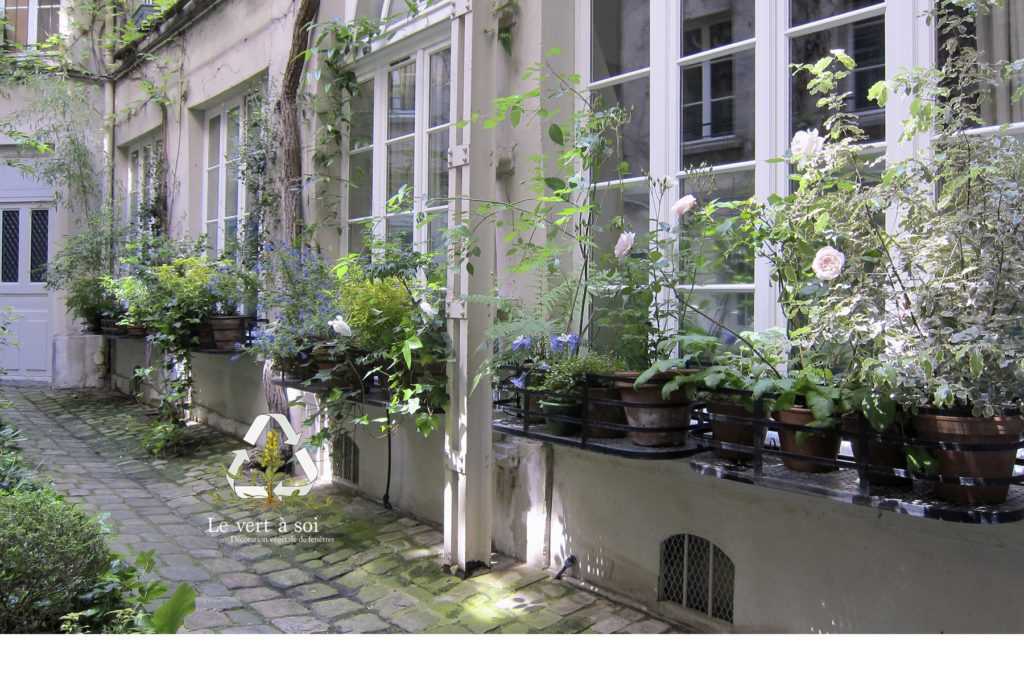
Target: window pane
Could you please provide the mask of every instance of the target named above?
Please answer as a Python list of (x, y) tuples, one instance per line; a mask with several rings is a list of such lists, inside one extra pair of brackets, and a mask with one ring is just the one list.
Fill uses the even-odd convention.
[(221, 120), (219, 115), (210, 119), (208, 123), (208, 147), (207, 166), (212, 167), (220, 164), (220, 130)]
[(448, 217), (447, 211), (441, 211), (435, 213), (429, 214), (428, 233), (428, 248), (430, 252), (434, 254), (434, 261), (437, 263), (443, 263), (447, 258), (447, 239)]
[(19, 211), (2, 211), (2, 235), (0, 241), (0, 281), (4, 282), (15, 283), (19, 281), (19, 234), (20, 222)]
[(790, 26), (796, 26), (818, 20), (823, 19), (866, 7), (881, 4), (878, 0), (790, 0)]
[[(728, 225), (719, 225), (715, 234), (701, 234), (688, 222), (684, 222), (684, 245), (681, 251), (682, 264), (688, 271), (696, 269), (696, 285), (754, 283), (754, 252), (748, 248), (730, 249), (731, 236)], [(694, 194), (702, 205), (712, 200), (723, 202), (745, 200), (755, 196), (754, 172), (746, 170), (726, 173), (700, 174), (683, 179), (680, 188), (680, 195)], [(721, 209), (715, 218), (723, 221), (733, 214), (730, 210)]]
[(389, 74), (388, 107), (388, 138), (390, 139), (413, 133), (415, 124), (415, 78), (416, 66), (414, 61), (392, 70)]
[(216, 220), (219, 216), (219, 169), (214, 168), (207, 171), (207, 203), (206, 216), (207, 220)]
[(363, 152), (350, 154), (349, 163), (349, 177), (348, 181), (349, 205), (348, 213), (351, 218), (360, 218), (369, 216), (373, 213), (372, 204), (372, 161), (373, 153), (371, 149)]
[(592, 15), (591, 48), (592, 54), (591, 81), (596, 81), (649, 66), (650, 6), (649, 0), (592, 0)]
[[(755, 87), (754, 54), (752, 50), (740, 54), (682, 69), (682, 89), (683, 105), (681, 127), (682, 141), (681, 166), (687, 168), (706, 163), (712, 165), (752, 160), (754, 156), (755, 128), (755, 109), (752, 95)], [(737, 104), (737, 93), (741, 98)]]
[[(857, 71), (838, 85), (839, 92), (852, 92), (847, 101), (847, 109), (859, 115), (859, 122), (871, 141), (884, 140), (884, 112), (867, 100), (867, 94), (872, 84), (884, 76), (884, 18), (877, 17), (797, 38), (792, 41), (791, 62), (796, 63), (812, 63), (825, 56), (833, 49), (844, 49), (858, 64)], [(817, 109), (816, 103), (819, 97), (808, 93), (806, 88), (809, 78), (805, 72), (793, 79), (791, 96), (792, 124), (791, 132), (816, 128), (823, 132), (827, 112)]]
[(226, 166), (225, 173), (226, 179), (224, 216), (236, 216), (239, 212), (239, 180), (238, 161), (233, 161)]
[[(977, 49), (979, 62), (986, 64), (1001, 62), (1012, 62), (1024, 56), (1024, 4), (1017, 2), (1005, 2), (984, 13), (979, 12), (975, 18), (975, 35), (959, 36), (960, 47)], [(989, 125), (998, 125), (1024, 121), (1024, 103), (1013, 99), (1014, 93), (1024, 82), (1019, 76), (1000, 84), (977, 99), (981, 118)], [(944, 64), (947, 58), (945, 43), (949, 36), (939, 36), (939, 61)]]
[(237, 218), (230, 218), (224, 220), (224, 246), (223, 253), (227, 255), (233, 255), (237, 253), (238, 249), (238, 223)]
[(350, 101), (351, 117), (349, 132), (351, 149), (356, 149), (373, 144), (373, 125), (374, 81), (370, 80), (360, 84), (357, 92)]
[(682, 0), (682, 52), (684, 56), (693, 54), (754, 37), (754, 11), (755, 3), (748, 0), (730, 0), (711, 2), (707, 0)]
[(46, 268), (48, 261), (49, 215), (48, 210), (32, 210), (31, 216), (30, 265), (30, 282), (45, 282)]
[(348, 254), (360, 254), (364, 252), (365, 248), (365, 243), (364, 234), (367, 228), (366, 224), (357, 221), (353, 221), (348, 224)]
[(386, 224), (386, 237), (388, 241), (393, 241), (401, 243), (411, 248), (413, 244), (414, 226), (414, 220), (412, 214), (403, 214), (403, 215), (388, 217)]
[(429, 134), (428, 153), (428, 203), (436, 205), (447, 202), (449, 189), (448, 157), (449, 137), (449, 130), (448, 128)]
[(5, 28), (6, 38), (12, 42), (24, 45), (28, 44), (29, 40), (28, 30), (29, 10), (29, 4), (28, 0), (8, 0), (4, 8), (4, 13), (7, 23)]
[(40, 0), (37, 18), (37, 41), (42, 42), (52, 35), (59, 33), (59, 1), (53, 0)]
[(596, 192), (595, 204), (599, 211), (593, 236), (597, 253), (604, 255), (612, 254), (614, 246), (622, 232), (629, 231), (636, 233), (638, 239), (650, 231), (650, 193), (648, 185), (644, 183), (632, 183), (624, 186), (602, 188)]
[(750, 292), (728, 293), (695, 291), (690, 303), (714, 321), (710, 321), (691, 311), (686, 318), (686, 325), (692, 325), (702, 328), (707, 334), (721, 338), (727, 344), (736, 341), (736, 337), (724, 328), (726, 327), (737, 333), (753, 329), (754, 323), (754, 294)]
[[(612, 180), (622, 177), (633, 177), (642, 175), (649, 166), (650, 133), (649, 112), (650, 86), (647, 77), (593, 91), (595, 107), (601, 110), (619, 105), (631, 113), (629, 120), (619, 131), (619, 140), (610, 139), (608, 144), (613, 146), (611, 157), (603, 163), (598, 174), (598, 181)], [(625, 164), (620, 173), (619, 164)]]
[(429, 126), (433, 127), (450, 122), (450, 50), (445, 50), (431, 55), (430, 62), (430, 105)]
[(239, 147), (241, 135), (241, 110), (238, 106), (228, 111), (227, 116), (227, 137), (225, 159), (233, 159), (239, 157)]
[(403, 185), (413, 188), (414, 178), (414, 139), (388, 144), (388, 177), (387, 190), (388, 198), (393, 197)]

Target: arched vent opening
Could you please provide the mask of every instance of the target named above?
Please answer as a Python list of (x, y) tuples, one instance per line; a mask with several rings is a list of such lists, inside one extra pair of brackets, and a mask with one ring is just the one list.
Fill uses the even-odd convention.
[(661, 545), (661, 559), (659, 581), (659, 600), (671, 602), (719, 620), (732, 623), (735, 572), (732, 560), (717, 546), (702, 537), (688, 534), (679, 534), (667, 538)]

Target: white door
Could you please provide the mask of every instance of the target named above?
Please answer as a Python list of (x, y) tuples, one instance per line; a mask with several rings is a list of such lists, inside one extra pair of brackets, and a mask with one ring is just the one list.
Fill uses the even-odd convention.
[(52, 330), (50, 316), (50, 293), (45, 287), (45, 269), (50, 253), (51, 226), (53, 222), (52, 210), (43, 206), (0, 206), (0, 307), (12, 318), (10, 343), (0, 349), (0, 368), (4, 370), (3, 379), (50, 381), (52, 368)]

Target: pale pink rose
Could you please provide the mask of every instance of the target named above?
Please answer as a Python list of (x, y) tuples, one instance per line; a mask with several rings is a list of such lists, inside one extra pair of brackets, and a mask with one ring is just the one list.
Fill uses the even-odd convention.
[(684, 196), (674, 203), (671, 210), (676, 216), (680, 218), (695, 207), (697, 203), (697, 200), (693, 195), (689, 194)]
[(794, 136), (791, 143), (791, 155), (798, 166), (801, 166), (808, 162), (812, 161), (824, 148), (825, 144), (825, 139), (819, 134), (817, 129), (812, 130), (798, 131)]
[(617, 258), (621, 259), (629, 254), (635, 242), (635, 233), (626, 231), (621, 234), (614, 248), (614, 253)]
[(840, 275), (845, 264), (845, 257), (843, 253), (832, 247), (823, 247), (816, 254), (812, 263), (812, 269), (819, 280), (826, 281), (830, 281), (836, 279)]

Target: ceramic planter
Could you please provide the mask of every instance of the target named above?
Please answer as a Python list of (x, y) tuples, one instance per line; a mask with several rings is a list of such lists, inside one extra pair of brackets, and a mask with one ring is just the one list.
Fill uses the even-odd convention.
[(794, 407), (787, 410), (774, 412), (772, 416), (775, 421), (783, 423), (777, 430), (783, 451), (810, 458), (815, 460), (781, 456), (786, 468), (797, 472), (820, 473), (831, 472), (837, 469), (836, 462), (841, 443), (841, 434), (836, 430), (821, 432), (804, 432), (794, 429), (787, 429), (784, 425), (805, 426), (815, 420), (811, 411), (805, 408)]
[(543, 399), (539, 401), (539, 406), (544, 415), (545, 424), (552, 434), (562, 436), (570, 436), (579, 433), (581, 425), (560, 418), (566, 417), (581, 418), (582, 409), (581, 402)]
[[(750, 418), (753, 414), (741, 403), (737, 401), (719, 399), (708, 401), (708, 409), (712, 416), (712, 436), (714, 440), (723, 443), (751, 446), (755, 446), (758, 439), (763, 438), (762, 429), (756, 425), (722, 420), (719, 416), (726, 417), (741, 417)], [(718, 448), (715, 453), (721, 458), (737, 462), (746, 461), (751, 458), (750, 454)]]
[[(928, 449), (938, 465), (939, 474), (945, 477), (973, 477), (1007, 479), (1013, 475), (1017, 449), (1013, 444), (1021, 440), (1024, 433), (1024, 416), (979, 417), (960, 415), (925, 413), (916, 416), (913, 422), (918, 438), (929, 441), (956, 441), (968, 444), (1007, 444), (1007, 449), (979, 451), (961, 451), (938, 448)], [(967, 505), (999, 504), (1005, 502), (1010, 484), (987, 486), (965, 486), (941, 483), (936, 486), (936, 494), (948, 502)]]
[(207, 320), (210, 336), (209, 341), (216, 350), (233, 350), (246, 342), (249, 329), (255, 320), (250, 316), (210, 316)]
[[(592, 387), (587, 390), (588, 401), (587, 406), (588, 421), (593, 421), (617, 424), (626, 424), (626, 417), (622, 406), (598, 404), (594, 400), (619, 400), (619, 392), (616, 388), (604, 387)], [(622, 438), (626, 437), (626, 432), (595, 426), (587, 425), (585, 435), (589, 438)]]
[(617, 372), (615, 386), (622, 400), (628, 404), (624, 407), (627, 423), (632, 427), (675, 429), (670, 432), (646, 431), (629, 432), (629, 438), (635, 445), (657, 447), (682, 445), (686, 438), (686, 429), (689, 425), (690, 404), (682, 403), (684, 395), (682, 390), (676, 391), (666, 400), (662, 395), (662, 388), (673, 376), (666, 374), (657, 375), (645, 384), (635, 387), (635, 380), (641, 374), (636, 372)]
[[(903, 469), (907, 467), (906, 449), (904, 445), (881, 442), (868, 438), (863, 444), (855, 435), (865, 434), (869, 437), (877, 435), (865, 418), (860, 413), (843, 416), (843, 429), (848, 432), (854, 457), (858, 465), (866, 464), (872, 467), (887, 469)], [(875, 485), (900, 487), (907, 488), (913, 484), (910, 479), (892, 474), (868, 470), (867, 478), (868, 482)], [(885, 431), (883, 436), (895, 439), (900, 438), (900, 430), (894, 425)]]

